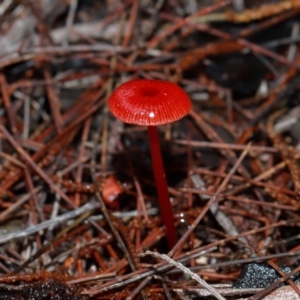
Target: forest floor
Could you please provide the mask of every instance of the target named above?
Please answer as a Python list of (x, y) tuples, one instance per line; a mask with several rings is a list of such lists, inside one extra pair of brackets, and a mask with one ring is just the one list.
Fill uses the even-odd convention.
[[(0, 299), (62, 300), (105, 299), (162, 299), (300, 299), (300, 283), (299, 203), (300, 197), (300, 50), (300, 0), (264, 1), (230, 0), (211, 1), (181, 0), (109, 0), (105, 1), (55, 0), (5, 0), (0, 3), (0, 290)], [(173, 249), (168, 246), (159, 207), (146, 126), (124, 124), (108, 111), (107, 99), (120, 84), (133, 79), (152, 79), (173, 82), (185, 90), (192, 102), (192, 109), (181, 120), (159, 127), (161, 148), (178, 240)]]

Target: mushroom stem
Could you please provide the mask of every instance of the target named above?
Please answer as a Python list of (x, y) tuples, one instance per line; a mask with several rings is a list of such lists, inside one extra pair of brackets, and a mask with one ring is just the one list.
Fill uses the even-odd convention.
[(177, 241), (177, 235), (174, 223), (174, 218), (168, 190), (166, 178), (162, 160), (158, 131), (156, 126), (148, 126), (148, 133), (149, 137), (152, 162), (159, 201), (162, 218), (164, 224), (166, 229), (166, 236), (169, 248), (169, 250), (173, 248)]

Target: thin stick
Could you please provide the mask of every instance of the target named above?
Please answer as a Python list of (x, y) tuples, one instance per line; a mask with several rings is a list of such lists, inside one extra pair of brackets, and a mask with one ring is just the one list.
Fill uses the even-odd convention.
[(68, 46), (69, 42), (69, 38), (72, 28), (74, 20), (77, 7), (78, 3), (78, 0), (71, 0), (70, 2), (68, 14), (66, 24), (66, 33), (65, 38), (62, 43), (62, 46)]
[[(224, 149), (228, 149), (240, 151), (244, 150), (247, 146), (248, 145), (230, 144), (226, 143), (222, 143), (206, 141), (198, 141), (188, 140), (190, 141), (182, 140), (174, 140), (171, 142), (176, 144), (183, 145), (190, 145), (193, 147), (205, 148)], [(277, 149), (273, 147), (261, 146), (257, 146), (253, 145), (252, 147), (251, 145), (251, 151), (261, 152), (278, 153), (278, 149)]]
[(95, 186), (95, 196), (99, 204), (104, 217), (106, 220), (112, 232), (119, 244), (125, 255), (132, 270), (135, 271), (137, 268), (135, 261), (131, 254), (128, 250), (125, 243), (121, 237), (120, 233), (119, 232), (116, 228), (114, 223), (113, 220), (114, 217), (110, 214), (106, 207), (101, 195), (100, 196), (98, 182), (95, 175), (96, 173), (96, 164), (95, 160), (96, 152), (96, 144), (99, 139), (99, 135), (97, 132), (94, 137), (94, 142), (95, 146), (93, 152), (91, 162), (91, 175), (93, 182)]
[[(63, 123), (62, 117), (60, 111), (60, 103), (58, 98), (56, 94), (55, 93), (53, 86), (49, 84), (47, 84), (46, 87), (50, 109), (54, 124), (57, 131), (57, 132), (61, 132), (62, 127)], [(50, 72), (46, 69), (44, 69), (43, 72), (44, 77), (46, 81), (50, 81), (51, 79), (51, 77)]]
[(165, 260), (170, 264), (181, 270), (186, 274), (196, 281), (202, 286), (206, 288), (209, 291), (218, 299), (222, 300), (226, 300), (215, 288), (210, 285), (197, 274), (192, 272), (186, 267), (182, 264), (178, 262), (175, 261), (168, 256), (164, 254), (160, 254), (156, 252), (148, 251), (139, 256), (144, 256), (149, 255)]

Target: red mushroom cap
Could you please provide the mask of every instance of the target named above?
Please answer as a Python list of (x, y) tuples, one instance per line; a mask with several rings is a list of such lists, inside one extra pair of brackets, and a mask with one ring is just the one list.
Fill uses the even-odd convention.
[(173, 83), (165, 81), (141, 79), (139, 80), (134, 80), (123, 83), (113, 92), (108, 100), (108, 106), (112, 114), (124, 122), (138, 125), (153, 126), (170, 123), (180, 119), (188, 113), (191, 108), (191, 102), (188, 96), (183, 89)]

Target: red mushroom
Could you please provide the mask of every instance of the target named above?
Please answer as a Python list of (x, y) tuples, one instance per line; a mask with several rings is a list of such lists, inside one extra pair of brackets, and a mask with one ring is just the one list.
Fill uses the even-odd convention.
[(121, 84), (111, 95), (108, 100), (108, 106), (112, 114), (119, 119), (126, 123), (148, 126), (148, 132), (155, 180), (158, 194), (162, 220), (165, 226), (167, 239), (169, 248), (171, 248), (177, 243), (177, 237), (169, 194), (161, 154), (157, 125), (170, 123), (180, 119), (188, 113), (191, 108), (191, 102), (187, 94), (177, 85), (166, 81), (141, 79), (139, 80), (134, 80)]

